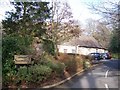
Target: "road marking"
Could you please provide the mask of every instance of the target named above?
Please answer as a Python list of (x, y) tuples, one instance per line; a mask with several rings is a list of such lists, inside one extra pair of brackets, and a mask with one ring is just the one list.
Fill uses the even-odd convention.
[(105, 78), (107, 78), (109, 70), (107, 70), (105, 74)]
[(108, 86), (109, 85), (105, 84), (105, 88), (108, 90), (109, 90)]

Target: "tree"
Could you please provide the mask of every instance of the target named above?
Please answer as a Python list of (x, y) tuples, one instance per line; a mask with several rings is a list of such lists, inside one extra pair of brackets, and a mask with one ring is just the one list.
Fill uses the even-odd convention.
[(48, 6), (48, 2), (12, 2), (12, 4), (15, 8), (15, 11), (9, 11), (6, 13), (7, 15), (6, 19), (2, 21), (3, 27), (4, 28), (3, 33), (4, 33), (2, 38), (3, 44), (2, 42), (3, 52), (3, 57), (2, 57), (5, 62), (6, 59), (10, 59), (13, 60), (13, 56), (16, 54), (30, 54), (31, 50), (31, 47), (30, 49), (33, 40), (33, 36), (34, 37), (38, 36), (36, 37), (42, 38), (42, 35), (45, 34), (46, 30), (45, 27), (45, 23), (46, 19), (50, 18), (50, 10)]
[(102, 22), (97, 21), (90, 19), (89, 19), (86, 26), (87, 26), (86, 31), (84, 31), (88, 34), (87, 35), (93, 36), (98, 42), (102, 47), (107, 48), (108, 48), (108, 44), (109, 46), (111, 32), (109, 28), (107, 28), (107, 26)]
[[(47, 37), (54, 43), (56, 56), (59, 54), (57, 54), (58, 52), (57, 45), (62, 41), (68, 39), (73, 36), (73, 34), (75, 35), (74, 36), (79, 34), (79, 25), (78, 25), (73, 21), (75, 20), (71, 20), (72, 18), (72, 14), (71, 9), (67, 2), (61, 2), (57, 0), (55, 1), (53, 0), (52, 3), (52, 9), (51, 16), (52, 16), (49, 22), (48, 27), (49, 27), (47, 31), (48, 31), (47, 33)], [(76, 35), (75, 33), (76, 31), (77, 33)]]
[[(102, 15), (104, 18), (102, 21), (106, 22), (106, 24), (110, 27), (112, 27), (113, 33), (112, 37), (111, 38), (111, 43), (109, 45), (111, 52), (115, 50), (116, 52), (120, 53), (120, 50), (117, 48), (120, 48), (120, 38), (119, 40), (120, 32), (120, 28), (119, 30), (120, 22), (119, 24), (120, 20), (120, 2), (111, 1), (108, 1), (104, 2), (96, 6), (97, 5), (94, 5), (90, 6), (92, 10), (93, 10), (97, 13)], [(115, 42), (117, 43), (114, 43)]]
[(73, 37), (79, 37), (81, 34), (81, 28), (78, 21), (76, 20), (70, 20), (67, 22), (65, 22), (61, 24), (59, 28), (60, 28), (60, 32), (58, 34), (58, 43), (60, 43), (68, 40), (72, 38)]
[(12, 2), (12, 4), (15, 8), (15, 11), (10, 11), (6, 13), (7, 15), (6, 19), (2, 21), (3, 26), (4, 30), (3, 29), (2, 46), (2, 51), (3, 55), (2, 58), (3, 68), (2, 72), (3, 76), (3, 86), (6, 82), (7, 86), (11, 80), (11, 77), (18, 75), (16, 74), (17, 72), (14, 61), (13, 62), (15, 53), (16, 54), (19, 55), (19, 54), (26, 55), (31, 55), (31, 45), (33, 40), (33, 36), (34, 37), (38, 36), (36, 37), (42, 38), (42, 35), (45, 34), (46, 30), (45, 27), (45, 23), (46, 19), (50, 18), (50, 9), (48, 7), (48, 2)]
[(4, 28), (6, 29), (4, 30), (7, 35), (12, 34), (17, 34), (23, 36), (27, 35), (36, 36), (40, 37), (40, 36), (44, 34), (46, 30), (44, 26), (44, 23), (46, 19), (50, 18), (50, 9), (48, 7), (48, 2), (12, 2), (12, 6), (13, 4), (15, 8), (15, 11), (10, 11), (6, 13), (7, 15), (6, 20), (4, 20), (2, 21), (3, 27)]

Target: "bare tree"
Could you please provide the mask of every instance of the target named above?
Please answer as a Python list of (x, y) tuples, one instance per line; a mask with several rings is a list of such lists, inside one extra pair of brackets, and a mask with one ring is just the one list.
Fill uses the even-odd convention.
[[(100, 3), (102, 4), (97, 5), (95, 4), (89, 5), (91, 10), (95, 12), (94, 13), (104, 16), (102, 17), (104, 18), (100, 19), (100, 22), (104, 22), (104, 24), (105, 24), (110, 27), (111, 27), (113, 31), (112, 32), (113, 34), (111, 36), (111, 43), (108, 45), (111, 47), (111, 51), (120, 52), (120, 37), (119, 39), (120, 33), (120, 28), (119, 30), (120, 26), (120, 22), (119, 24), (120, 20), (120, 2), (116, 0), (110, 1), (111, 0), (107, 1), (109, 0), (102, 2)], [(114, 43), (115, 42), (117, 43)]]
[(111, 30), (108, 28), (107, 27), (104, 23), (90, 19), (89, 19), (87, 23), (87, 27), (85, 31), (83, 31), (87, 33), (87, 35), (93, 36), (99, 43), (102, 47), (107, 48), (108, 48), (108, 45), (110, 41)]
[(106, 1), (102, 2), (100, 3), (102, 4), (96, 5), (95, 4), (89, 5), (91, 10), (95, 13), (98, 14), (102, 15), (103, 16), (102, 20), (103, 18), (102, 22), (103, 20), (107, 22), (105, 23), (113, 26), (111, 27), (117, 27), (119, 23), (120, 19), (120, 2), (116, 1)]
[[(52, 3), (52, 8), (51, 17), (52, 17), (49, 22), (48, 26), (47, 35), (48, 35), (47, 37), (54, 42), (56, 55), (57, 55), (58, 52), (57, 49), (58, 51), (57, 47), (58, 43), (66, 39), (68, 39), (74, 35), (74, 36), (79, 34), (79, 25), (74, 22), (76, 21), (71, 20), (72, 18), (72, 14), (71, 9), (67, 2), (61, 2), (57, 0), (53, 0)], [(76, 33), (78, 34), (75, 34)]]

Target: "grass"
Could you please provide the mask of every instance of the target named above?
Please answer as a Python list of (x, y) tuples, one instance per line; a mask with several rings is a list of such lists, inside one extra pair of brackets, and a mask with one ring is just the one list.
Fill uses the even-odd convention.
[(112, 58), (116, 59), (120, 59), (120, 53), (113, 53), (112, 56)]

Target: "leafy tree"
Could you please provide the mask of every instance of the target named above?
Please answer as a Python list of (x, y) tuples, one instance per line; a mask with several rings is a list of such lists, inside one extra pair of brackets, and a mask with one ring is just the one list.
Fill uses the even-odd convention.
[(44, 24), (45, 20), (49, 18), (50, 17), (49, 13), (50, 15), (50, 9), (48, 7), (48, 2), (12, 2), (12, 4), (15, 8), (15, 11), (10, 11), (6, 13), (7, 15), (6, 19), (2, 21), (3, 27), (4, 28), (6, 29), (4, 30), (7, 35), (15, 33), (15, 34), (24, 36), (27, 35), (35, 36), (39, 36), (39, 37), (44, 34), (46, 30), (44, 26)]
[(2, 64), (4, 69), (2, 70), (3, 72), (4, 83), (5, 85), (7, 81), (8, 82), (12, 75), (13, 76), (15, 74), (16, 70), (13, 60), (14, 60), (14, 57), (12, 57), (16, 54), (25, 54), (29, 55), (31, 47), (30, 46), (33, 40), (33, 36), (34, 38), (36, 36), (41, 38), (42, 35), (45, 34), (46, 30), (45, 27), (45, 23), (46, 19), (50, 18), (50, 10), (48, 6), (49, 3), (47, 2), (12, 2), (11, 4), (14, 6), (15, 10), (16, 11), (9, 11), (5, 14), (7, 15), (6, 19), (2, 21), (3, 28), (2, 47)]
[(4, 58), (3, 56), (4, 59), (8, 57), (10, 58), (12, 55), (12, 58), (14, 54), (28, 54), (29, 49), (28, 48), (32, 42), (34, 36), (40, 37), (40, 39), (42, 35), (45, 34), (46, 31), (44, 23), (45, 23), (46, 19), (50, 17), (50, 10), (48, 6), (48, 2), (12, 2), (12, 4), (15, 8), (15, 11), (10, 11), (6, 13), (7, 15), (6, 19), (2, 21), (3, 27), (4, 28), (3, 33), (4, 31), (3, 38), (3, 45), (2, 43), (3, 48)]
[(44, 39), (43, 42), (43, 49), (47, 52), (52, 55), (55, 55), (55, 48), (54, 43), (50, 40)]
[(111, 39), (111, 41), (109, 46), (109, 50), (114, 53), (120, 53), (120, 41), (119, 37), (120, 33), (120, 30), (117, 30), (113, 32)]

